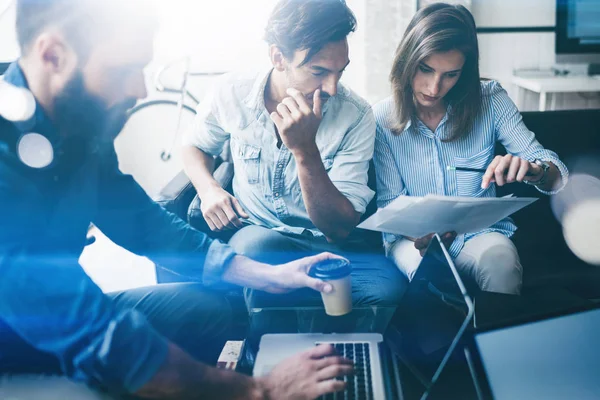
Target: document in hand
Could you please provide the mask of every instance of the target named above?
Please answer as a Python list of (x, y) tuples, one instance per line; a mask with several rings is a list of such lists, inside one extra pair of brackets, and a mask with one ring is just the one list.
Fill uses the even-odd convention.
[(506, 217), (536, 201), (536, 198), (518, 198), (510, 196), (499, 198), (477, 198), (428, 195), (424, 197), (400, 196), (386, 207), (379, 210), (373, 215), (358, 226), (358, 228), (396, 234), (413, 238), (419, 238), (431, 233), (442, 234), (453, 230), (459, 234), (474, 232), (487, 228)]

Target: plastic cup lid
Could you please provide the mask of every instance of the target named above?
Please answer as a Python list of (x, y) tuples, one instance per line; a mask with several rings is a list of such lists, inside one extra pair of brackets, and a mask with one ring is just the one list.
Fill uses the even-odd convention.
[(326, 280), (331, 280), (340, 279), (350, 275), (352, 269), (350, 264), (347, 260), (343, 259), (327, 259), (314, 264), (309, 273), (310, 277)]

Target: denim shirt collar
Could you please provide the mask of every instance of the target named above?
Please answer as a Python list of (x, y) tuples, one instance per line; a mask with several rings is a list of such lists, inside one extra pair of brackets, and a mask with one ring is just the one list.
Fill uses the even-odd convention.
[[(248, 108), (254, 111), (255, 118), (258, 119), (266, 109), (264, 99), (266, 86), (274, 67), (269, 67), (269, 68), (261, 71), (257, 74), (257, 78), (254, 83), (252, 88), (249, 93), (243, 101)], [(332, 96), (323, 106), (322, 114), (325, 115), (333, 98)]]
[[(33, 132), (38, 133), (48, 138), (52, 142), (58, 141), (58, 134), (52, 123), (36, 98), (36, 108), (34, 114), (29, 120), (16, 122), (13, 123), (18, 130), (22, 133), (26, 133)], [(25, 76), (18, 62), (13, 62), (8, 68), (4, 74), (3, 79), (14, 86), (22, 88), (29, 89), (29, 86)]]

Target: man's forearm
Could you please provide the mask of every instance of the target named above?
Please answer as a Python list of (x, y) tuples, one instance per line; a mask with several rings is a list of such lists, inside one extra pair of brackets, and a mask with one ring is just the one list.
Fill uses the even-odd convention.
[(294, 155), (298, 166), (298, 173), (305, 205), (310, 218), (317, 228), (323, 232), (325, 236), (334, 241), (345, 239), (359, 221), (360, 216), (354, 209), (351, 202), (339, 191), (331, 181), (324, 168), (317, 148), (313, 150)]
[(163, 365), (150, 381), (134, 394), (139, 397), (151, 399), (212, 399), (235, 400), (239, 399), (264, 400), (265, 394), (260, 381), (234, 372), (212, 368), (195, 360), (174, 344), (170, 344), (167, 359)]
[(223, 281), (240, 286), (264, 291), (268, 291), (271, 285), (273, 274), (277, 272), (271, 265), (260, 263), (243, 256), (235, 256), (226, 268), (222, 276)]
[(213, 157), (199, 149), (193, 146), (184, 146), (182, 150), (184, 167), (185, 172), (190, 179), (198, 195), (201, 199), (206, 191), (213, 187), (220, 187), (218, 183), (214, 178), (212, 174), (214, 170), (215, 161)]

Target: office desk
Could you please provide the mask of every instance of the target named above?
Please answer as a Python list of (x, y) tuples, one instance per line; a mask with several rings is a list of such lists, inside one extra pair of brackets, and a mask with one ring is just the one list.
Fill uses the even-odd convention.
[(520, 93), (521, 89), (529, 90), (534, 92), (539, 93), (539, 111), (546, 111), (547, 97), (550, 96), (551, 103), (550, 110), (555, 109), (556, 101), (556, 96), (553, 96), (554, 93), (570, 93), (593, 92), (600, 92), (600, 76), (574, 75), (569, 75), (565, 76), (539, 77), (512, 76), (512, 83), (517, 86), (517, 94), (516, 103), (521, 109), (520, 98)]

